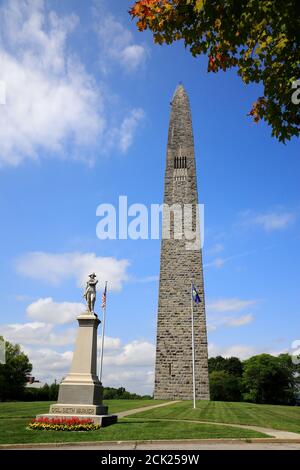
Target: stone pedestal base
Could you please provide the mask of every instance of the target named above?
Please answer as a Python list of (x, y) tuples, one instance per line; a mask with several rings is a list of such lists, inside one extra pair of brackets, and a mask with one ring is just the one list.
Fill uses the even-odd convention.
[(77, 317), (79, 326), (73, 358), (70, 372), (64, 379), (60, 385), (59, 389), (58, 402), (50, 406), (50, 414), (40, 415), (36, 417), (46, 417), (50, 419), (75, 417), (80, 418), (90, 418), (96, 423), (102, 426), (106, 426), (117, 422), (117, 416), (113, 415), (108, 415), (108, 407), (102, 404), (102, 386), (97, 376), (96, 370), (97, 362), (97, 329), (100, 322), (97, 315), (87, 312)]
[(88, 419), (92, 420), (95, 424), (99, 424), (102, 427), (117, 423), (118, 418), (117, 415), (98, 415), (82, 414), (78, 415), (72, 414), (58, 414), (51, 413), (47, 414), (37, 415), (37, 418), (41, 418), (58, 419), (76, 417), (82, 419)]
[(73, 374), (69, 374), (60, 385), (59, 390), (58, 405), (70, 404), (78, 404), (76, 405), (86, 404), (86, 406), (102, 403), (102, 387), (96, 376), (96, 378), (89, 374), (83, 376)]

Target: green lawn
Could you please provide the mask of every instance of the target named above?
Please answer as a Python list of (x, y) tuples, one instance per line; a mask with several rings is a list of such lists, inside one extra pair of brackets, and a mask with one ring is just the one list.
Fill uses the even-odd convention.
[[(44, 401), (42, 402), (8, 402), (0, 403), (0, 419), (5, 418), (28, 418), (35, 417), (36, 414), (45, 413), (49, 413), (49, 407), (54, 402), (48, 402)], [(162, 400), (119, 400), (106, 400), (103, 404), (108, 405), (109, 409), (109, 413), (117, 413), (122, 411), (154, 405), (165, 402)]]
[[(243, 438), (266, 437), (265, 435), (254, 431), (213, 425), (209, 423), (204, 424), (177, 422), (163, 422), (144, 419), (121, 419), (117, 424), (91, 432), (82, 433), (71, 432), (35, 431), (26, 429), (29, 420), (37, 414), (48, 412), (51, 402), (17, 402), (13, 403), (0, 403), (0, 444), (31, 443), (56, 443), (67, 442), (121, 440), (147, 440), (170, 439), (193, 439), (216, 438)], [(112, 413), (161, 403), (164, 401), (144, 400), (110, 400), (105, 402)], [(172, 410), (175, 405), (171, 405)]]
[(266, 437), (265, 435), (249, 430), (242, 430), (235, 428), (219, 426), (211, 424), (197, 424), (193, 423), (149, 421), (142, 419), (129, 420), (125, 418), (120, 420), (117, 424), (96, 431), (86, 432), (45, 431), (27, 430), (28, 418), (7, 419), (0, 419), (0, 444), (45, 443), (79, 442), (90, 441), (112, 441), (149, 440), (192, 439), (219, 438), (245, 438)]
[(264, 405), (258, 405), (247, 403), (213, 402), (203, 401), (198, 401), (195, 411), (192, 406), (192, 402), (185, 402), (175, 403), (169, 406), (142, 412), (131, 416), (131, 418), (166, 419), (195, 420), (236, 424), (243, 424), (254, 425), (295, 432), (300, 433), (300, 407), (290, 406)]
[(132, 400), (120, 400), (115, 399), (111, 400), (105, 400), (103, 403), (109, 407), (109, 413), (117, 413), (123, 411), (144, 407), (156, 405), (161, 403), (165, 403), (168, 401), (166, 400)]

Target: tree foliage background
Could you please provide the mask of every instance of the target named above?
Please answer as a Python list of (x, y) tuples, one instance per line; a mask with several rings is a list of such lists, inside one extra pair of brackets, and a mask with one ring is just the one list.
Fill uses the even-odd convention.
[[(28, 355), (21, 351), (20, 345), (11, 343), (7, 341), (5, 342), (6, 358), (5, 364), (0, 364), (0, 400), (3, 401), (9, 399), (19, 399), (23, 392), (27, 381), (27, 377), (30, 373), (32, 369), (32, 365), (29, 361)], [(0, 336), (0, 341), (4, 341), (4, 337)]]
[[(292, 405), (300, 402), (300, 365), (288, 354), (282, 354), (277, 357), (267, 354), (260, 354), (243, 361), (236, 357), (225, 358), (221, 356), (209, 358), (208, 362), (209, 370), (211, 399), (218, 401), (246, 401), (254, 403)], [(26, 387), (27, 379), (32, 370), (32, 366), (27, 355), (23, 352), (18, 344), (12, 344), (6, 341), (6, 364), (0, 364), (0, 401), (10, 400), (33, 401), (57, 401), (59, 387), (58, 383), (46, 384), (39, 388)], [(123, 387), (116, 388), (104, 387), (103, 392), (103, 399), (150, 399), (148, 395), (142, 396), (129, 392)], [(4, 338), (0, 336), (0, 342)]]
[[(300, 2), (296, 0), (159, 0), (141, 0), (135, 2), (130, 11), (131, 16), (137, 19), (137, 27), (141, 32), (148, 28), (153, 32), (154, 41), (159, 44), (170, 44), (181, 39), (195, 58), (202, 53), (208, 55), (208, 71), (215, 73), (221, 70), (226, 71), (234, 66), (245, 84), (260, 82), (263, 86), (263, 95), (258, 97), (249, 112), (256, 123), (263, 119), (272, 127), (272, 135), (284, 142), (300, 134), (300, 80), (300, 70)], [(299, 90), (294, 90), (299, 84)]]
[(209, 359), (210, 385), (211, 399), (218, 401), (243, 401), (264, 404), (271, 404), (294, 405), (300, 400), (300, 366), (293, 363), (292, 357), (288, 354), (282, 354), (277, 357), (267, 354), (261, 354), (252, 357), (242, 362), (237, 357), (225, 358), (219, 356)]

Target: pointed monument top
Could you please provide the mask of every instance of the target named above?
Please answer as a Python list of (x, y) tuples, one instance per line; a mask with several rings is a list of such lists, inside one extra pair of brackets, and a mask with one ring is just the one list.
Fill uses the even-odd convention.
[(186, 147), (188, 142), (193, 146), (193, 137), (191, 117), (189, 98), (184, 87), (182, 83), (178, 83), (171, 102), (170, 124), (169, 129), (169, 147), (176, 146), (178, 152), (180, 144), (184, 148)]
[(175, 90), (171, 103), (173, 110), (177, 110), (180, 108), (189, 108), (189, 100), (188, 95), (182, 83), (180, 81)]
[(185, 94), (186, 96), (186, 92), (184, 87), (182, 83), (183, 82), (179, 82), (179, 84), (177, 86), (173, 96), (173, 99), (178, 96), (183, 96)]

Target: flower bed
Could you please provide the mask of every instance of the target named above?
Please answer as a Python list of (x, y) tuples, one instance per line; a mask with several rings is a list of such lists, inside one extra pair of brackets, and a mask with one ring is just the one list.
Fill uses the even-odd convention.
[(77, 417), (65, 418), (53, 418), (41, 417), (33, 420), (29, 423), (28, 428), (34, 430), (69, 431), (91, 431), (100, 429), (100, 425), (95, 423), (89, 418), (85, 419), (81, 419)]

